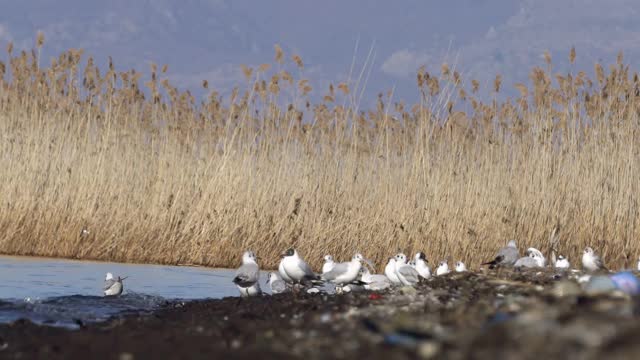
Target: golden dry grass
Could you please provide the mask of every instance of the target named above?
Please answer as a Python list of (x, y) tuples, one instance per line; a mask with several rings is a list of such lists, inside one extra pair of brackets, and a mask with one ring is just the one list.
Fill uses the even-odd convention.
[[(639, 80), (620, 59), (607, 72), (597, 64), (595, 81), (583, 74), (552, 74), (549, 69), (532, 69), (530, 85), (517, 85), (522, 97), (508, 101), (483, 103), (477, 97), (481, 91), (501, 91), (502, 78), (498, 76), (494, 84), (469, 83), (446, 65), (437, 76), (420, 69), (416, 78), (422, 101), (415, 106), (389, 102), (389, 94), (380, 96), (377, 108), (358, 112), (353, 83), (332, 84), (321, 103), (308, 104), (309, 83), (281, 69), (297, 66), (302, 74), (303, 60), (296, 54), (289, 65), (281, 48), (276, 46), (276, 67), (242, 68), (249, 82), (224, 101), (214, 92), (202, 103), (167, 82), (167, 69), (154, 66), (144, 94), (140, 88), (140, 72), (119, 72), (113, 65), (103, 74), (78, 50), (67, 51), (45, 68), (39, 65), (39, 48), (45, 39), (38, 39), (35, 51), (9, 55), (11, 61), (0, 65), (0, 246), (1, 253), (121, 261), (236, 266), (242, 249), (253, 248), (272, 268), (282, 250), (294, 245), (317, 269), (325, 252), (343, 260), (360, 250), (380, 265), (399, 249), (409, 254), (423, 249), (432, 261), (464, 259), (473, 268), (513, 237), (524, 247), (533, 246), (549, 252), (549, 233), (555, 225), (561, 226), (559, 251), (575, 263), (586, 244), (603, 254), (610, 267), (631, 265), (640, 253), (638, 200)], [(455, 109), (468, 108), (466, 115)]]

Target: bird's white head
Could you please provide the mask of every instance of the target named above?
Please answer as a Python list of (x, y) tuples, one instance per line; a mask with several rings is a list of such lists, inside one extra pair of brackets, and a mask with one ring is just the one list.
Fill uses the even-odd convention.
[(449, 268), (446, 260), (444, 260), (440, 262), (436, 272), (437, 275), (443, 275), (449, 273)]
[(247, 251), (243, 253), (242, 261), (244, 264), (249, 263), (257, 263), (258, 258), (253, 251)]
[(324, 261), (328, 263), (334, 262), (334, 260), (332, 256), (330, 255), (325, 255), (324, 257)]
[(114, 278), (113, 274), (109, 272), (107, 273), (106, 274), (105, 280), (113, 280)]
[(395, 259), (397, 263), (406, 264), (407, 262), (407, 258), (405, 254), (401, 253), (400, 253), (395, 256)]
[(428, 263), (428, 261), (424, 252), (420, 252), (416, 253), (415, 257), (414, 257), (416, 261), (421, 260), (427, 263)]
[(510, 240), (507, 244), (508, 247), (513, 247), (513, 248), (517, 247), (516, 242), (515, 240)]
[(588, 255), (592, 255), (594, 254), (594, 250), (590, 247), (586, 247), (584, 250), (584, 254)]
[(461, 261), (457, 261), (455, 265), (455, 270), (459, 272), (466, 271), (466, 265)]

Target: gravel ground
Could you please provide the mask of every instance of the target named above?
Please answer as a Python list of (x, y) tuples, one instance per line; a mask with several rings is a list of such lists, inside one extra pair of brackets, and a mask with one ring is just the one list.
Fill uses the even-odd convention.
[(248, 299), (232, 298), (172, 304), (150, 315), (127, 315), (103, 323), (84, 325), (77, 331), (37, 325), (25, 320), (0, 325), (0, 358), (23, 359), (147, 359), (276, 358), (281, 359), (296, 358), (319, 359), (323, 358), (412, 359), (418, 358), (485, 359), (593, 359), (640, 358), (640, 300), (617, 292), (588, 296), (575, 281), (553, 271), (525, 272), (503, 270), (480, 273), (454, 273), (426, 281), (415, 288), (397, 288), (382, 292), (356, 292), (340, 295), (285, 294)]

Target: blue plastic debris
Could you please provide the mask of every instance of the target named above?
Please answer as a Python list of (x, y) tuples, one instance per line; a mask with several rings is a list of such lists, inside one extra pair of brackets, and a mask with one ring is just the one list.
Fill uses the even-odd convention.
[(632, 273), (628, 271), (623, 271), (610, 276), (611, 280), (615, 283), (617, 289), (622, 291), (630, 295), (636, 295), (640, 294), (640, 280)]

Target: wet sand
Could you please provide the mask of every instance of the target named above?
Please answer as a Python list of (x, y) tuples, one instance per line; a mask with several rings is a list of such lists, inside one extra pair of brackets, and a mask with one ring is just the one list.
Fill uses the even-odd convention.
[(576, 284), (552, 272), (515, 272), (503, 270), (499, 272), (451, 274), (422, 283), (416, 288), (399, 288), (382, 292), (364, 292), (335, 295), (286, 294), (247, 299), (231, 298), (171, 304), (151, 314), (122, 316), (103, 323), (83, 324), (78, 331), (42, 326), (23, 320), (0, 326), (0, 358), (21, 359), (129, 359), (296, 358), (319, 359), (327, 358), (398, 359), (431, 358), (471, 359), (591, 359), (640, 358), (640, 300), (621, 294), (587, 295)]

